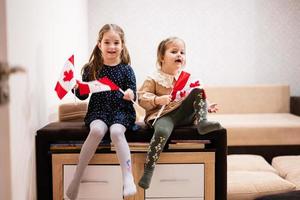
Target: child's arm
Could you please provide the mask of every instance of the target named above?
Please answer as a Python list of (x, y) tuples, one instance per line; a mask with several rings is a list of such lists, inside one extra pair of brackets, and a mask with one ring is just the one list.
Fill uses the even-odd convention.
[(126, 74), (124, 75), (126, 76), (125, 79), (126, 79), (125, 83), (125, 87), (123, 89), (125, 90), (123, 99), (131, 101), (129, 100), (131, 100), (135, 101), (136, 97), (136, 78), (133, 69), (129, 66), (128, 65), (128, 69)]
[[(80, 95), (79, 90), (77, 82), (75, 86), (72, 90), (72, 93), (75, 94), (78, 99), (83, 100), (87, 99), (89, 96), (89, 94), (84, 95)], [(83, 72), (82, 77), (82, 81), (86, 82), (90, 81), (89, 76), (89, 71), (87, 67), (86, 67)]]
[(151, 110), (157, 107), (158, 106), (156, 100), (157, 96), (158, 97), (155, 93), (155, 81), (152, 79), (148, 79), (146, 80), (145, 80), (141, 88), (140, 88), (138, 93), (139, 93), (138, 97), (139, 105), (143, 107), (146, 111)]
[(160, 105), (162, 106), (167, 105), (171, 102), (172, 98), (172, 96), (170, 95), (164, 95), (160, 96), (157, 96), (154, 101), (154, 102), (156, 105)]
[(83, 100), (87, 99), (89, 96), (89, 94), (81, 95), (80, 96), (78, 85), (77, 83), (73, 89), (72, 88), (72, 93), (75, 94), (78, 99)]

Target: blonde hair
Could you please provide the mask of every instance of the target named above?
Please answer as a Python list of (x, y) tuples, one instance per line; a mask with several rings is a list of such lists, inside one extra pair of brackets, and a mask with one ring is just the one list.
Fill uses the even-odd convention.
[(157, 66), (160, 70), (162, 66), (162, 61), (164, 57), (168, 45), (176, 41), (181, 41), (184, 45), (185, 47), (185, 44), (183, 40), (177, 37), (170, 37), (168, 38), (167, 38), (160, 42), (160, 43), (157, 50), (157, 62), (156, 60)]
[(86, 68), (90, 68), (91, 72), (89, 75), (89, 79), (91, 80), (95, 80), (96, 78), (97, 72), (101, 71), (104, 65), (103, 60), (102, 54), (98, 46), (98, 44), (102, 41), (104, 34), (111, 30), (112, 30), (119, 34), (121, 40), (122, 46), (121, 56), (120, 54), (121, 63), (126, 64), (130, 64), (131, 62), (130, 56), (127, 48), (125, 44), (125, 36), (124, 32), (121, 27), (115, 24), (105, 24), (100, 30), (98, 34), (98, 38), (97, 43), (94, 48), (87, 64), (85, 64), (82, 70), (82, 73), (85, 69)]

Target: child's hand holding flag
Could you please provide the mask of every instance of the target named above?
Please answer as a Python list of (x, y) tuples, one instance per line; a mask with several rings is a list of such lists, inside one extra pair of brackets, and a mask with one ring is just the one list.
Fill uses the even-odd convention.
[(124, 93), (123, 99), (128, 100), (129, 101), (134, 100), (134, 92), (129, 88), (125, 91), (124, 91), (123, 95)]
[(138, 105), (137, 103), (133, 101), (134, 97), (133, 91), (131, 89), (127, 89), (125, 92), (117, 85), (107, 77), (106, 76), (97, 80), (88, 82), (83, 82), (77, 81), (78, 86), (79, 90), (79, 94), (82, 95), (99, 92), (107, 91), (111, 91), (118, 90), (122, 93), (124, 94), (124, 99), (127, 100), (131, 101), (135, 104)]
[[(190, 73), (183, 71), (182, 70), (173, 88), (173, 90), (172, 90), (170, 95), (172, 96), (172, 100), (174, 100), (176, 97), (177, 92), (182, 90), (185, 86), (189, 79), (190, 75)], [(160, 110), (159, 110), (157, 115), (152, 124), (153, 127), (156, 121), (160, 116), (165, 107), (165, 106), (166, 105), (162, 106)]]

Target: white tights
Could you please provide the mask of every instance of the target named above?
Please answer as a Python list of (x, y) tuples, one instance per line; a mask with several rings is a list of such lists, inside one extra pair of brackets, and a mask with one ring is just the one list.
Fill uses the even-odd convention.
[[(88, 136), (83, 145), (79, 156), (79, 160), (73, 179), (70, 184), (66, 192), (67, 197), (71, 200), (75, 200), (77, 197), (81, 179), (85, 169), (91, 159), (95, 153), (98, 146), (108, 129), (107, 125), (103, 121), (99, 120), (94, 120), (90, 125), (90, 131)], [(136, 187), (133, 180), (131, 163), (130, 150), (124, 134), (126, 129), (123, 125), (119, 124), (113, 124), (110, 128), (110, 134), (112, 142), (116, 148), (116, 151), (121, 168), (122, 172), (123, 182), (123, 196), (130, 196), (136, 193)]]

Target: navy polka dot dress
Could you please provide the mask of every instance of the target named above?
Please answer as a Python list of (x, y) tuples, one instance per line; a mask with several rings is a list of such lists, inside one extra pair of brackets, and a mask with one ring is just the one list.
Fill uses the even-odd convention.
[[(132, 102), (123, 99), (123, 94), (119, 91), (105, 91), (103, 92), (93, 93), (89, 101), (88, 109), (87, 113), (85, 117), (85, 124), (89, 127), (90, 123), (95, 120), (99, 119), (105, 122), (109, 128), (112, 124), (118, 123), (124, 125), (127, 129), (133, 127), (135, 122), (136, 117)], [(135, 75), (130, 65), (124, 64), (119, 64), (115, 66), (108, 66), (104, 65), (101, 71), (97, 75), (97, 79), (101, 78), (105, 76), (107, 77), (117, 85), (124, 91), (129, 88), (133, 90), (134, 94), (136, 94), (136, 80)], [(89, 67), (86, 67), (83, 73), (82, 80), (85, 81), (90, 81), (89, 76), (91, 72)]]

